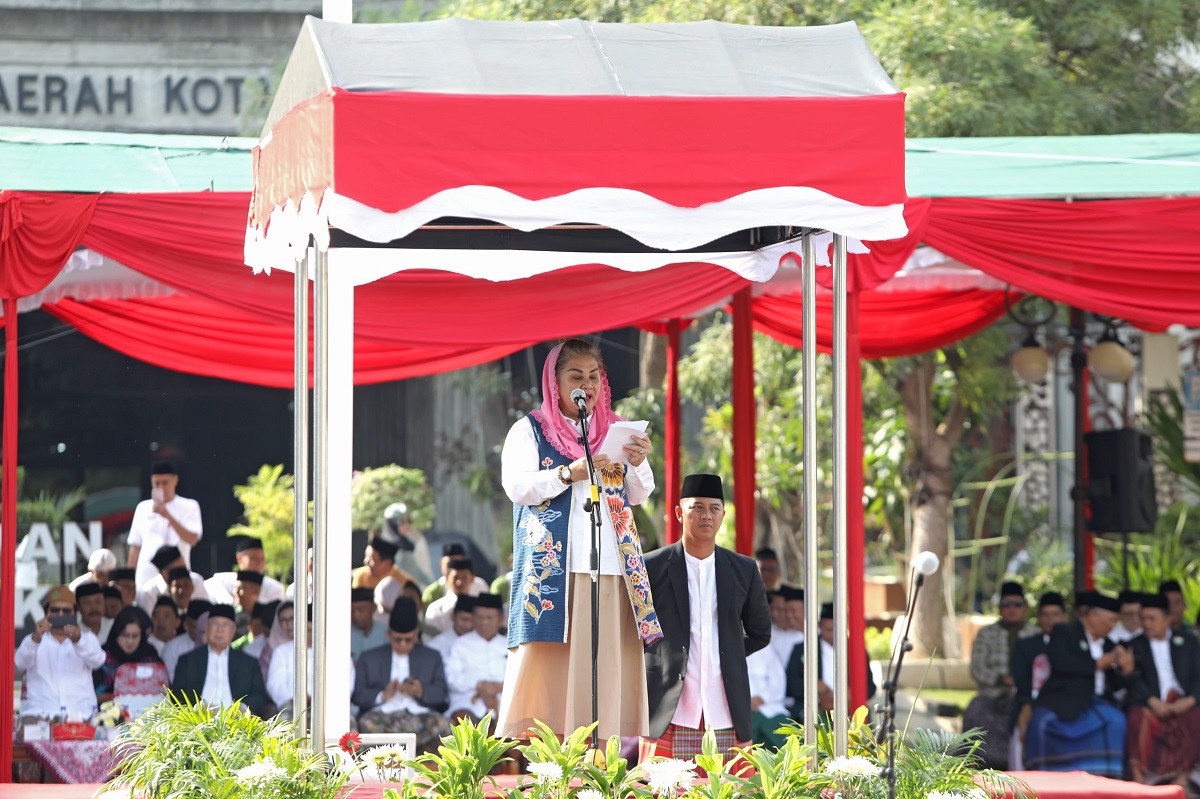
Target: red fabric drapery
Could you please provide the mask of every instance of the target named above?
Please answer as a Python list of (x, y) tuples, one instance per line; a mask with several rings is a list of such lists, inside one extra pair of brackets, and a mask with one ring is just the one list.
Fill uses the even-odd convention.
[(736, 552), (747, 556), (752, 554), (757, 517), (756, 508), (756, 450), (757, 440), (754, 365), (752, 301), (750, 289), (746, 288), (734, 295), (732, 306), (733, 348), (732, 373), (732, 467), (734, 482), (732, 494), (736, 511)]
[(19, 298), (35, 294), (43, 289), (56, 277), (79, 242), (90, 221), (99, 196), (25, 192), (0, 191), (0, 298)]
[[(858, 294), (860, 306), (858, 332), (863, 357), (873, 359), (911, 355), (927, 352), (965, 338), (990, 325), (1005, 313), (1003, 293), (995, 290), (972, 289), (963, 291), (931, 290), (897, 292), (867, 291)], [(755, 329), (789, 346), (802, 348), (801, 321), (801, 298), (799, 294), (756, 297), (753, 308)], [(829, 354), (832, 335), (832, 296), (824, 293), (817, 295), (817, 346), (819, 351)]]

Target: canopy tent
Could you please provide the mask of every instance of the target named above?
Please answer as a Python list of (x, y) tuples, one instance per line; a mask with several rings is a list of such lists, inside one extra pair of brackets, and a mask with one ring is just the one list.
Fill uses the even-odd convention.
[[(290, 384), (291, 284), (284, 275), (250, 277), (240, 263), (250, 183), (250, 140), (92, 133), (0, 127), (0, 168), (6, 191), (0, 194), (0, 285), (11, 286), (10, 274), (25, 272), (41, 250), (82, 227), (84, 247), (44, 291), (20, 300), (21, 310), (58, 298), (42, 307), (84, 313), (93, 326), (80, 329), (127, 353), (172, 368), (237, 379), (223, 364), (240, 364), (245, 378), (279, 386)], [(1076, 202), (1053, 228), (1038, 224), (1038, 213), (1067, 211), (1062, 202), (1022, 204), (1015, 220), (1006, 204), (941, 198), (1007, 196), (1048, 198), (1159, 197), (1200, 192), (1200, 135), (1173, 135), (1011, 139), (909, 140), (906, 164), (910, 193), (930, 198), (923, 233), (888, 245), (872, 243), (870, 261), (891, 257), (894, 264), (920, 240), (945, 244), (941, 225), (972, 226), (1000, 246), (976, 264), (974, 246), (956, 253), (963, 262), (987, 270), (996, 257), (1021, 276), (1016, 285), (1030, 289), (1045, 277), (1033, 255), (1061, 244), (1076, 224), (1090, 225), (1117, 206), (1107, 202)], [(1114, 278), (1124, 275), (1159, 288), (1166, 302), (1186, 301), (1188, 285), (1166, 272), (1144, 271), (1148, 259), (1136, 246), (1169, 242), (1169, 261), (1200, 252), (1200, 206), (1195, 199), (1171, 199), (1165, 216), (1144, 213), (1141, 202), (1119, 206), (1124, 215), (1135, 215), (1141, 222), (1125, 253), (1110, 253), (1107, 240), (1075, 236), (1061, 264), (1071, 273), (1049, 285), (1063, 302), (1077, 302), (1072, 288), (1102, 274), (1106, 301), (1123, 302), (1125, 286)], [(381, 309), (376, 332), (412, 320), (415, 326), (396, 335), (409, 345), (383, 346), (390, 374), (423, 374), (489, 359), (485, 347), (459, 347), (452, 356), (438, 349), (441, 324), (460, 332), (472, 325), (453, 315), (425, 314), (416, 319)], [(870, 352), (873, 294), (902, 291), (997, 289), (1005, 283), (980, 271), (932, 261), (925, 247), (907, 257), (911, 267), (861, 294), (864, 355)], [(187, 365), (172, 353), (138, 351), (142, 305), (164, 314), (157, 335), (198, 324), (217, 325), (226, 314), (263, 327), (254, 352), (214, 334), (206, 336), (204, 358)], [(798, 319), (760, 291), (797, 291), (794, 270), (781, 269), (771, 283), (755, 285), (754, 325), (781, 340), (797, 339)], [(84, 220), (60, 227), (38, 224), (36, 234), (17, 230), (50, 209), (49, 200)], [(587, 319), (547, 319), (547, 329), (534, 332), (530, 342), (592, 329)], [(717, 306), (748, 283), (719, 267), (712, 273), (731, 281), (725, 296), (696, 302), (699, 309)], [(359, 302), (358, 373), (365, 383), (378, 371), (363, 364), (365, 305)], [(914, 328), (881, 320), (880, 341), (900, 342)], [(1026, 154), (1021, 185), (1013, 185), (1007, 176), (1013, 150)], [(527, 316), (519, 311), (506, 320), (483, 325), (483, 341)], [(94, 203), (79, 203), (75, 193), (107, 190), (129, 193), (102, 195)], [(179, 334), (177, 349), (197, 355), (196, 338)], [(1195, 309), (1184, 302), (1178, 322), (1197, 325)], [(5, 435), (6, 463), (15, 463), (15, 435)], [(492, 291), (516, 290), (522, 283), (487, 284)], [(664, 317), (648, 313), (640, 323), (649, 328)], [(38, 203), (26, 203), (37, 190), (66, 193), (37, 195)], [(876, 263), (866, 271), (877, 276), (887, 272)], [(676, 293), (685, 292), (696, 280), (677, 284)], [(82, 281), (108, 270), (107, 279)], [(405, 306), (423, 311), (425, 302)]]

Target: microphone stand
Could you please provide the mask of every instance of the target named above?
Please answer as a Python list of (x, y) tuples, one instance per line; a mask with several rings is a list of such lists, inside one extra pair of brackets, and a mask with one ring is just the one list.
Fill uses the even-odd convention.
[(909, 633), (917, 598), (925, 580), (924, 573), (916, 572), (906, 612), (906, 621), (900, 645), (889, 665), (887, 674), (883, 686), (885, 693), (885, 704), (881, 707), (876, 704), (876, 712), (880, 714), (879, 727), (876, 734), (876, 744), (882, 744), (886, 741), (888, 745), (888, 758), (887, 765), (879, 775), (887, 781), (887, 799), (896, 799), (896, 769), (895, 765), (896, 745), (895, 714), (899, 674), (905, 654), (913, 648), (909, 638)]
[[(591, 546), (590, 559), (591, 595), (591, 684), (592, 688), (591, 705), (593, 724), (598, 725), (598, 694), (599, 602), (600, 536), (601, 525), (600, 508), (600, 495), (588, 434), (588, 426), (585, 402), (579, 400), (577, 404), (579, 421), (582, 434), (579, 440), (583, 446), (589, 475), (590, 487), (590, 498), (584, 502), (584, 510), (590, 514), (591, 522)], [(598, 742), (598, 726), (593, 733), (593, 739)]]

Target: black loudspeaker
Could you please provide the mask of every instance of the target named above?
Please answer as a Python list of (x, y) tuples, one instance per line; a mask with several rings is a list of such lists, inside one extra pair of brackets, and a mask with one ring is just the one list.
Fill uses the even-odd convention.
[(1100, 533), (1122, 533), (1153, 532), (1157, 519), (1156, 494), (1152, 463), (1153, 447), (1151, 437), (1142, 431), (1127, 429), (1095, 431), (1085, 434), (1091, 515), (1088, 524), (1089, 531)]

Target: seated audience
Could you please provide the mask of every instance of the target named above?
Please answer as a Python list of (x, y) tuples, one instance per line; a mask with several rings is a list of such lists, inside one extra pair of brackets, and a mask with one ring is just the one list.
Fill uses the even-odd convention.
[(503, 601), (499, 596), (489, 593), (476, 596), (473, 612), (475, 628), (456, 640), (446, 665), (446, 676), (449, 687), (449, 709), (452, 719), (467, 715), (476, 723), (489, 712), (493, 714), (493, 726), (499, 709), (508, 655), (507, 638), (498, 634), (503, 620), (502, 613)]
[(157, 600), (150, 617), (152, 629), (147, 641), (160, 656), (168, 643), (180, 634), (181, 624), (179, 612), (173, 600), (168, 596), (160, 596)]
[(103, 592), (103, 587), (96, 583), (85, 583), (75, 592), (81, 625), (95, 635), (99, 641), (106, 641), (114, 620), (106, 618), (104, 611), (105, 603)]
[(294, 641), (296, 616), (294, 602), (286, 601), (279, 606), (266, 643), (258, 658), (264, 684), (267, 678), (274, 650), (287, 641)]
[(103, 587), (108, 585), (110, 572), (116, 568), (117, 562), (114, 553), (104, 547), (96, 550), (90, 555), (88, 563), (88, 571), (73, 580), (69, 585), (72, 591), (77, 591), (78, 587), (86, 583), (95, 583)]
[(363, 651), (388, 644), (386, 622), (376, 618), (375, 592), (368, 588), (353, 588), (351, 592), (351, 615), (350, 656), (356, 660)]
[[(828, 723), (828, 718), (834, 707), (834, 671), (836, 663), (836, 654), (834, 646), (834, 620), (832, 603), (823, 603), (819, 615), (819, 646), (820, 656), (817, 666), (818, 684), (819, 717), (823, 725)], [(796, 646), (793, 650), (786, 670), (788, 695), (792, 700), (791, 712), (793, 718), (804, 719), (804, 646)], [(867, 698), (873, 697), (877, 689), (868, 663), (867, 674)]]
[(1013, 733), (1010, 741), (1009, 768), (1013, 770), (1023, 770), (1023, 759), (1022, 752), (1024, 737), (1033, 708), (1033, 704), (1050, 673), (1049, 661), (1046, 652), (1051, 632), (1055, 626), (1068, 620), (1063, 596), (1055, 592), (1048, 592), (1040, 598), (1037, 615), (1037, 625), (1040, 633), (1019, 639), (1014, 646), (1012, 658), (1013, 693), (1010, 722)]
[(93, 671), (93, 681), (98, 702), (102, 703), (112, 699), (118, 669), (125, 664), (154, 664), (162, 662), (158, 653), (148, 640), (151, 624), (150, 618), (142, 609), (130, 606), (122, 611), (112, 625), (112, 629), (104, 645), (105, 659), (102, 665)]
[(1142, 627), (1144, 632), (1129, 644), (1135, 665), (1129, 691), (1128, 729), (1127, 740), (1130, 769), (1135, 781), (1153, 785), (1175, 783), (1189, 791), (1189, 776), (1200, 760), (1200, 642), (1194, 636), (1175, 633), (1171, 630), (1167, 598), (1160, 595), (1146, 595), (1141, 602)]
[(451, 628), (453, 615), (458, 595), (481, 596), (482, 594), (476, 592), (475, 575), (472, 561), (468, 558), (455, 558), (449, 562), (447, 577), (448, 592), (427, 606), (424, 622), (439, 632), (443, 632)]
[(773, 549), (765, 547), (759, 549), (755, 554), (755, 558), (762, 581), (767, 592), (778, 591), (782, 586), (782, 574), (777, 554)]
[(233, 592), (235, 612), (239, 636), (248, 634), (251, 615), (259, 599), (264, 575), (260, 572), (244, 570), (238, 572)]
[(104, 612), (105, 618), (114, 619), (126, 605), (121, 590), (114, 585), (110, 584), (105, 586), (103, 590), (104, 604)]
[(169, 593), (180, 614), (186, 614), (193, 599), (207, 602), (210, 606), (212, 601), (200, 596), (195, 596), (195, 584), (189, 571), (183, 567), (175, 567), (167, 574), (167, 581), (170, 587)]
[[(149, 561), (159, 569), (159, 573), (148, 579), (138, 587), (137, 604), (144, 609), (153, 608), (158, 596), (170, 594), (169, 580), (173, 579), (177, 569), (187, 569), (187, 564), (180, 549), (173, 545), (167, 545), (160, 548)], [(204, 587), (204, 578), (196, 572), (188, 570), (188, 574), (193, 584), (193, 598), (211, 601)]]
[(1024, 742), (1024, 765), (1029, 770), (1084, 771), (1101, 776), (1120, 778), (1124, 769), (1125, 717), (1115, 703), (1114, 692), (1122, 687), (1135, 668), (1132, 653), (1122, 645), (1114, 644), (1106, 637), (1118, 621), (1120, 605), (1115, 597), (1092, 592), (1077, 597), (1076, 606), (1083, 611), (1079, 619), (1056, 626), (1051, 633), (1047, 651), (1051, 673), (1035, 701)]
[(790, 722), (785, 702), (786, 696), (786, 669), (770, 645), (748, 656), (746, 660), (751, 699), (751, 715), (753, 742), (776, 749), (784, 744), (786, 736), (776, 733), (780, 726)]
[(795, 646), (803, 644), (805, 634), (793, 626), (793, 608), (798, 602), (800, 618), (804, 615), (804, 590), (784, 585), (777, 591), (767, 593), (772, 622), (772, 631), (770, 645), (779, 661), (784, 664), (785, 670)]
[[(294, 717), (293, 708), (295, 668), (295, 639), (283, 642), (274, 650), (266, 685), (272, 703), (281, 717), (290, 720)], [(313, 681), (312, 610), (310, 605), (307, 622), (308, 628), (307, 666), (306, 675), (308, 689), (306, 694), (311, 702)], [(355, 683), (356, 667), (351, 659), (348, 683), (348, 691), (352, 694)], [(356, 708), (351, 707), (351, 719), (357, 716)]]
[(256, 603), (253, 611), (250, 616), (249, 631), (233, 643), (233, 647), (259, 660), (266, 646), (272, 625), (281, 602), (277, 601), (266, 603), (260, 601)]
[(231, 604), (238, 604), (234, 593), (238, 572), (243, 571), (256, 572), (264, 575), (257, 601), (267, 603), (281, 601), (285, 598), (285, 588), (278, 580), (266, 575), (266, 560), (261, 540), (244, 535), (237, 541), (235, 558), (237, 570), (217, 573), (205, 581), (205, 588), (211, 600)]
[(122, 607), (136, 604), (137, 596), (136, 570), (132, 568), (121, 567), (112, 570), (109, 574), (109, 584), (116, 587), (121, 593), (122, 599)]
[(412, 576), (396, 567), (394, 560), (398, 550), (398, 544), (377, 535), (370, 540), (365, 550), (363, 565), (352, 571), (351, 588), (362, 587), (374, 589), (382, 579), (390, 575), (403, 584), (413, 580)]
[[(468, 556), (463, 545), (458, 543), (450, 543), (443, 546), (439, 565), (440, 575), (437, 581), (430, 584), (426, 587), (422, 595), (422, 603), (426, 608), (435, 601), (445, 595), (447, 588), (447, 579), (450, 561), (457, 558), (464, 558)], [(475, 590), (469, 592), (472, 597), (489, 591), (489, 587), (486, 581), (476, 575), (473, 587)], [(508, 594), (492, 591), (502, 596), (506, 596)]]
[(963, 713), (963, 729), (979, 728), (984, 733), (979, 752), (988, 768), (1007, 769), (1009, 759), (1011, 698), (1013, 694), (1012, 657), (1016, 644), (1020, 639), (1037, 635), (1038, 629), (1028, 621), (1028, 608), (1021, 584), (1014, 582), (1006, 582), (1001, 585), (998, 621), (980, 630), (972, 646), (970, 671), (979, 691)]
[(89, 718), (98, 709), (91, 671), (104, 663), (104, 651), (95, 635), (80, 626), (76, 613), (75, 597), (67, 586), (61, 585), (49, 590), (43, 601), (44, 617), (37, 622), (33, 632), (23, 639), (15, 654), (15, 667), (25, 671), (26, 694), (21, 703), (22, 718), (59, 716), (63, 709), (70, 717)]
[(405, 598), (398, 599), (389, 618), (389, 644), (364, 651), (358, 661), (352, 700), (361, 710), (358, 722), (359, 730), (365, 733), (411, 733), (416, 735), (418, 752), (435, 751), (441, 738), (450, 733), (449, 721), (443, 714), (447, 706), (447, 684), (441, 655), (419, 642), (419, 624), (415, 603)]
[(1132, 640), (1142, 633), (1140, 613), (1143, 594), (1131, 591), (1123, 591), (1117, 596), (1120, 607), (1120, 619), (1108, 638), (1115, 643), (1125, 643)]
[(225, 707), (239, 700), (251, 713), (260, 714), (267, 701), (266, 689), (257, 663), (252, 657), (230, 648), (236, 629), (234, 609), (229, 605), (213, 605), (209, 612), (204, 636), (206, 645), (180, 656), (172, 681), (172, 690), (198, 699), (216, 707)]
[(179, 658), (183, 655), (192, 651), (203, 644), (204, 624), (207, 620), (207, 614), (212, 605), (206, 600), (195, 600), (189, 606), (187, 612), (182, 618), (184, 632), (173, 639), (165, 645), (161, 657), (168, 670), (169, 675), (174, 678)]
[(474, 630), (474, 616), (475, 598), (470, 596), (461, 596), (457, 598), (453, 616), (451, 629), (433, 636), (428, 645), (439, 652), (442, 656), (444, 662), (448, 662), (453, 645), (461, 636)]
[(1181, 633), (1191, 632), (1192, 628), (1186, 623), (1186, 615), (1187, 609), (1180, 583), (1176, 580), (1168, 580), (1160, 583), (1159, 593), (1167, 598), (1169, 606), (1169, 612), (1171, 623), (1171, 628), (1174, 632)]

